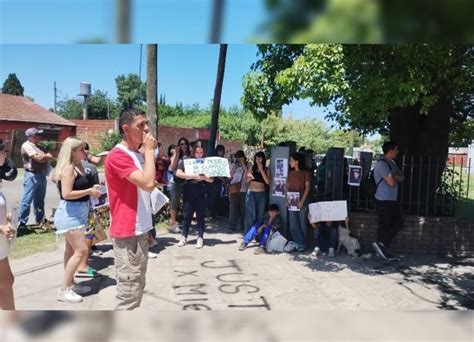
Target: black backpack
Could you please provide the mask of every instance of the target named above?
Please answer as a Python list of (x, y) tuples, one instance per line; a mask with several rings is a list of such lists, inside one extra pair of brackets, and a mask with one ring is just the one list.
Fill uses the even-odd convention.
[[(375, 167), (371, 171), (369, 175), (369, 180), (367, 186), (367, 192), (368, 198), (374, 198), (379, 185), (385, 179), (381, 178), (379, 182), (375, 181), (374, 171)], [(380, 159), (376, 162), (382, 161), (386, 163), (389, 166), (390, 170), (392, 169), (390, 163), (388, 162), (384, 159)]]

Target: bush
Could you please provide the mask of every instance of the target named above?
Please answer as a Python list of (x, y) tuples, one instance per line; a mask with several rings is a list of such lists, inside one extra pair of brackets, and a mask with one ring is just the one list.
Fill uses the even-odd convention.
[(101, 134), (99, 135), (100, 151), (96, 152), (109, 151), (122, 140), (122, 138), (120, 134), (116, 132), (111, 132), (113, 133), (107, 133)]
[(46, 152), (49, 152), (56, 151), (56, 146), (57, 142), (52, 140), (44, 140), (42, 141), (41, 141), (39, 145), (40, 145), (42, 149)]

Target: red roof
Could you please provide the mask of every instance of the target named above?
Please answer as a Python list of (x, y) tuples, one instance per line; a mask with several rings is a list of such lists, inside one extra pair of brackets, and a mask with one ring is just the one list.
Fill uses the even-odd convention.
[(44, 123), (62, 126), (76, 126), (75, 124), (54, 113), (49, 111), (25, 97), (4, 94), (0, 94), (0, 120), (21, 122)]

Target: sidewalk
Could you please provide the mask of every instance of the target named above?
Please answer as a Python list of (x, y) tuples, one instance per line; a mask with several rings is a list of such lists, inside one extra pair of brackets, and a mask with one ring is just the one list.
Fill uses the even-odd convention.
[[(196, 249), (194, 235), (190, 235), (190, 244), (181, 248), (176, 247), (180, 235), (166, 233), (158, 235), (158, 258), (149, 260), (146, 289), (141, 306), (141, 310), (240, 310), (244, 309), (263, 310), (403, 310), (474, 309), (474, 259), (455, 260), (424, 255), (406, 255), (399, 261), (384, 264), (375, 259), (365, 261), (340, 253), (334, 259), (323, 256), (317, 259), (310, 256), (310, 252), (272, 255), (254, 255), (252, 245), (243, 252), (237, 251), (241, 240), (240, 234), (225, 233), (224, 222), (218, 224), (207, 224), (204, 249)], [(109, 241), (99, 246), (105, 253), (92, 259), (91, 265), (102, 273), (103, 277), (82, 281), (82, 284), (91, 286), (93, 290), (80, 304), (58, 303), (55, 297), (63, 275), (62, 264), (62, 249), (11, 261), (15, 279), (14, 289), (17, 308), (21, 310), (112, 310), (115, 306), (115, 274), (113, 264), (113, 252)]]

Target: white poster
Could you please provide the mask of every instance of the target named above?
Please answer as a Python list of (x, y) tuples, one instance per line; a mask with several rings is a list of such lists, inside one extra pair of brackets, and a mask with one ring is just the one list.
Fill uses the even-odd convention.
[(287, 195), (288, 207), (290, 211), (300, 211), (300, 210), (297, 206), (297, 205), (300, 200), (300, 193), (298, 192), (288, 192)]
[(352, 186), (360, 186), (362, 178), (362, 168), (361, 166), (351, 165), (350, 164), (349, 169), (348, 184)]
[(273, 193), (272, 191), (273, 196), (280, 197), (285, 197), (286, 187), (287, 183), (286, 182), (286, 178), (274, 178), (273, 183)]
[(344, 221), (348, 217), (347, 206), (347, 201), (327, 201), (323, 202), (309, 203), (310, 223), (333, 221)]
[(169, 198), (156, 188), (151, 192), (151, 201), (153, 214), (156, 214), (165, 204), (169, 202)]
[(107, 188), (105, 185), (101, 185), (100, 190), (100, 192), (103, 194), (99, 197), (97, 198), (91, 197), (93, 196), (90, 197), (91, 201), (91, 205), (93, 209), (97, 209), (109, 205), (109, 200), (108, 195)]
[(228, 161), (226, 158), (214, 157), (207, 157), (209, 158), (195, 159), (184, 159), (185, 173), (203, 175), (210, 177), (230, 177), (230, 174)]
[(280, 178), (286, 178), (288, 175), (288, 160), (285, 158), (276, 158), (275, 161), (275, 177)]

